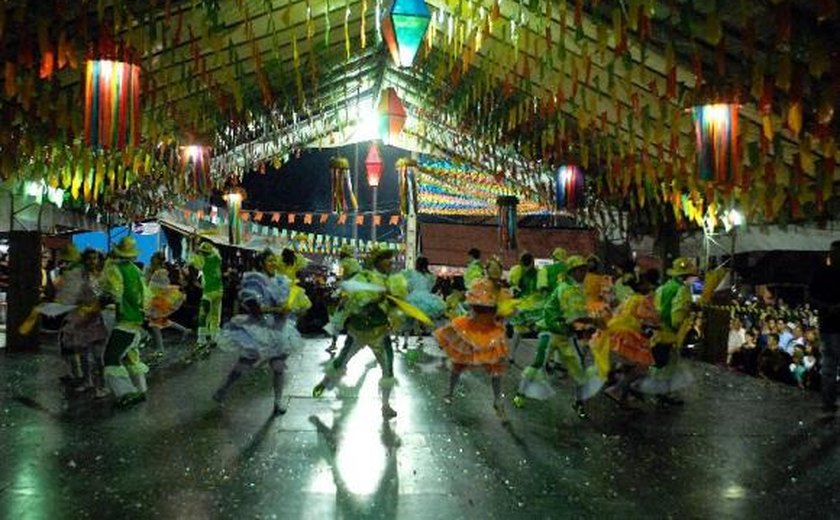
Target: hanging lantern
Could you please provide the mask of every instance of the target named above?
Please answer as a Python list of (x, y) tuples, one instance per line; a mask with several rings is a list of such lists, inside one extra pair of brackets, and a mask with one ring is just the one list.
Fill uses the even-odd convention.
[(498, 210), (498, 219), (500, 246), (504, 250), (513, 250), (517, 249), (517, 240), (516, 236), (517, 226), (517, 208), (519, 200), (516, 196), (507, 195), (503, 195), (498, 197), (496, 201)]
[(582, 206), (584, 189), (584, 180), (582, 171), (577, 165), (563, 165), (557, 169), (555, 181), (556, 185), (555, 194), (556, 206), (558, 210), (564, 209), (571, 211), (578, 209)]
[(385, 40), (392, 57), (398, 67), (410, 67), (413, 63), (414, 58), (420, 47), (431, 18), (430, 11), (423, 0), (394, 0), (392, 6), (386, 13), (381, 25), (382, 29), (382, 35)]
[(368, 183), (372, 188), (378, 188), (381, 180), (384, 164), (382, 160), (377, 145), (372, 142), (365, 160), (366, 175)]
[(353, 191), (350, 175), (349, 162), (347, 158), (338, 156), (340, 157), (333, 157), (330, 161), (331, 187), (331, 207), (333, 212), (339, 213), (347, 211), (346, 194), (349, 194), (351, 206), (354, 211), (357, 209), (357, 200)]
[(737, 164), (738, 104), (712, 104), (693, 107), (692, 112), (695, 130), (697, 167), (699, 180), (712, 181), (720, 183), (728, 183), (732, 181)]
[(94, 148), (116, 149), (120, 150), (128, 146), (135, 146), (139, 143), (141, 110), (140, 105), (140, 67), (129, 63), (109, 60), (88, 60), (86, 64), (85, 83), (85, 107), (84, 134), (86, 144)]
[(212, 147), (201, 145), (188, 145), (180, 147), (180, 155), (181, 169), (187, 177), (188, 187), (194, 193), (200, 195), (208, 195), (212, 190), (212, 183), (210, 175), (210, 156), (212, 151)]
[(229, 243), (232, 245), (237, 245), (241, 243), (242, 239), (242, 222), (241, 211), (242, 203), (245, 198), (245, 193), (242, 188), (238, 187), (233, 189), (223, 196), (228, 205)]
[(394, 88), (390, 87), (383, 91), (378, 107), (379, 119), (379, 136), (386, 144), (390, 144), (400, 133), (406, 121), (406, 111)]
[(416, 160), (409, 158), (402, 158), (397, 161), (397, 170), (399, 178), (399, 189), (400, 211), (403, 214), (415, 214), (417, 210), (417, 191), (415, 174)]

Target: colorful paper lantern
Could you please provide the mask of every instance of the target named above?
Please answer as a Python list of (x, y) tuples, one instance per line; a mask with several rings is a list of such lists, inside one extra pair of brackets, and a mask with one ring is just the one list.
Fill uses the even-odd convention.
[(379, 136), (386, 144), (390, 144), (392, 140), (398, 136), (404, 126), (406, 119), (406, 112), (404, 107), (394, 88), (390, 87), (383, 91), (378, 107), (379, 117)]
[(557, 169), (555, 181), (556, 186), (555, 191), (555, 197), (557, 209), (563, 209), (571, 211), (575, 210), (581, 207), (583, 199), (584, 183), (583, 172), (577, 165), (563, 165)]
[(693, 107), (692, 112), (695, 130), (697, 168), (699, 180), (712, 181), (720, 183), (728, 183), (732, 181), (737, 164), (738, 105), (732, 104), (713, 104)]
[(392, 6), (386, 13), (381, 25), (383, 35), (394, 62), (400, 67), (410, 67), (416, 54), (420, 47), (431, 18), (430, 11), (423, 0), (394, 0)]
[(202, 145), (189, 145), (180, 147), (180, 156), (181, 168), (187, 177), (189, 188), (194, 194), (208, 195), (212, 190), (212, 183), (210, 173), (210, 156), (212, 151), (211, 147)]
[(365, 164), (367, 180), (370, 186), (374, 188), (378, 187), (380, 183), (384, 166), (383, 162), (376, 143), (372, 143), (366, 157)]
[(115, 149), (121, 150), (127, 146), (135, 146), (139, 143), (141, 111), (140, 104), (140, 67), (129, 63), (109, 60), (88, 60), (86, 64), (85, 83), (85, 108), (84, 131), (86, 145), (96, 148)]

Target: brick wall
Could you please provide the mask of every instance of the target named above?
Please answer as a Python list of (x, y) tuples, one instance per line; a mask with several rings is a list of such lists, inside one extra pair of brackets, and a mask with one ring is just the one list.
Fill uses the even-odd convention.
[(537, 258), (548, 258), (555, 247), (564, 247), (572, 254), (581, 254), (588, 255), (596, 252), (597, 236), (595, 230), (536, 228), (521, 228), (517, 230), (518, 249), (513, 251), (501, 251), (497, 226), (427, 223), (421, 223), (419, 232), (423, 254), (429, 258), (431, 264), (438, 265), (460, 266), (466, 263), (468, 249), (475, 247), (482, 251), (482, 258), (488, 258), (494, 254), (498, 254), (508, 268), (516, 263), (520, 254), (527, 251), (531, 253)]

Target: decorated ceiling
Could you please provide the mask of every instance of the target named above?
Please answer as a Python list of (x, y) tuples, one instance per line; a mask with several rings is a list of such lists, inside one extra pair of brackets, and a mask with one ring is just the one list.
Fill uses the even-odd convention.
[[(0, 97), (0, 173), (5, 178), (42, 178), (71, 192), (76, 199), (128, 214), (155, 209), (149, 201), (124, 209), (126, 190), (155, 191), (154, 204), (173, 199), (168, 194), (190, 196), (269, 163), (280, 164), (299, 148), (338, 145), (360, 138), (385, 88), (393, 86), (408, 116), (400, 134), (387, 136), (393, 143), (500, 176), (548, 204), (556, 203), (560, 166), (577, 165), (599, 203), (618, 204), (641, 222), (673, 220), (680, 226), (699, 224), (734, 206), (756, 223), (822, 218), (835, 213), (837, 121), (834, 114), (840, 87), (837, 34), (840, 14), (833, 0), (574, 0), (429, 0), (429, 25), (411, 65), (396, 63), (381, 36), (390, 1), (158, 0), (16, 1), (0, 6), (0, 65), (4, 69)], [(134, 69), (105, 73), (89, 68), (88, 59), (124, 61), (139, 66), (135, 84)], [(183, 145), (212, 146), (212, 160), (184, 160)], [(109, 98), (90, 85), (118, 84)]]

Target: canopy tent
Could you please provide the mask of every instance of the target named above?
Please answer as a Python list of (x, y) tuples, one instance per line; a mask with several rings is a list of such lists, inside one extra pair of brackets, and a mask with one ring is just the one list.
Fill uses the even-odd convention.
[[(407, 149), (432, 153), (491, 172), (537, 194), (545, 205), (554, 200), (554, 170), (569, 163), (580, 165), (597, 198), (625, 208), (632, 219), (658, 223), (671, 211), (683, 227), (736, 205), (754, 222), (795, 221), (829, 212), (837, 178), (834, 110), (840, 71), (830, 59), (837, 50), (838, 11), (835, 2), (791, 0), (768, 2), (700, 2), (685, 0), (573, 1), (429, 0), (431, 19), (413, 67), (393, 65), (381, 37), (381, 17), (390, 6), (381, 0), (335, 2), (246, 0), (204, 2), (115, 0), (111, 2), (56, 2), (54, 10), (25, 0), (0, 6), (0, 56), (5, 65), (0, 107), (5, 123), (0, 131), (0, 176), (44, 179), (109, 212), (116, 203), (138, 202), (120, 210), (129, 217), (156, 211), (163, 202), (208, 189), (199, 172), (179, 157), (179, 145), (201, 144), (213, 146), (212, 180), (219, 185), (267, 162), (279, 164), (299, 148), (350, 143), (368, 128), (382, 92), (393, 87), (406, 111), (405, 127), (390, 141)], [(139, 142), (120, 150), (90, 150), (84, 108), (89, 92), (82, 88), (86, 57), (139, 63), (142, 98), (130, 124), (139, 126)], [(716, 151), (697, 142), (690, 107), (719, 102), (739, 104), (740, 124), (720, 142), (731, 142), (731, 149)], [(727, 170), (707, 179), (697, 173), (707, 147), (716, 161), (726, 158)], [(110, 124), (122, 133), (124, 116), (133, 105), (119, 105)], [(165, 189), (150, 201), (142, 196)]]
[[(821, 229), (815, 227), (797, 226), (777, 227), (779, 226), (761, 227), (753, 226), (737, 229), (734, 234), (722, 234), (715, 237), (721, 244), (721, 254), (729, 254), (732, 250), (732, 241), (734, 236), (734, 254), (757, 252), (777, 251), (828, 252), (831, 242), (840, 240), (840, 226), (834, 224)], [(686, 255), (699, 257), (703, 255), (704, 247), (704, 238), (702, 234), (696, 233), (682, 239), (680, 244), (681, 252)]]

